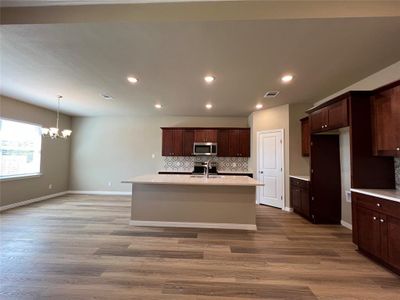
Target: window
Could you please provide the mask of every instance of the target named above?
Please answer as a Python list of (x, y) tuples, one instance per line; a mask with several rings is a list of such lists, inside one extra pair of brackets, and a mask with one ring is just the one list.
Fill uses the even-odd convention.
[(41, 148), (41, 127), (39, 126), (25, 123), (2, 119), (0, 119), (0, 178), (15, 177), (39, 174), (40, 172)]

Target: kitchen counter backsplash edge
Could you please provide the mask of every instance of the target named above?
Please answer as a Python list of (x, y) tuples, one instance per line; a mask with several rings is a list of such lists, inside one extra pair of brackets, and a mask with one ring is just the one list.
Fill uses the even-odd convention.
[[(208, 160), (210, 157), (176, 156), (168, 156), (163, 158), (163, 171), (182, 172), (192, 172), (194, 167), (194, 163)], [(245, 157), (214, 157), (210, 160), (217, 163), (217, 168), (219, 172), (235, 172), (240, 173), (247, 172), (251, 173), (251, 170), (249, 170), (249, 163), (248, 165), (249, 158)]]

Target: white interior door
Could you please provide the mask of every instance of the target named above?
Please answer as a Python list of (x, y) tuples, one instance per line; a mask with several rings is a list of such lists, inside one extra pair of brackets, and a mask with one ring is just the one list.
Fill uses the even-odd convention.
[(273, 131), (267, 131), (259, 132), (257, 137), (258, 137), (257, 143), (258, 147), (257, 151), (258, 163), (258, 180), (265, 184), (263, 186), (258, 188), (258, 203), (280, 208), (283, 208), (284, 191), (283, 148), (284, 143), (283, 136), (283, 130), (275, 130)]

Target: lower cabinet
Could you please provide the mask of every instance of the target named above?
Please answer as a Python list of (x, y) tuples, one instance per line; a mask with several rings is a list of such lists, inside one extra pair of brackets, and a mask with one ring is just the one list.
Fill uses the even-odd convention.
[(352, 199), (353, 233), (353, 241), (359, 248), (363, 252), (383, 263), (395, 272), (400, 274), (400, 203), (371, 196), (352, 192)]
[(309, 185), (309, 181), (297, 179), (298, 178), (290, 178), (290, 191), (292, 204), (294, 212), (299, 214), (303, 216), (308, 219), (310, 219), (310, 198)]

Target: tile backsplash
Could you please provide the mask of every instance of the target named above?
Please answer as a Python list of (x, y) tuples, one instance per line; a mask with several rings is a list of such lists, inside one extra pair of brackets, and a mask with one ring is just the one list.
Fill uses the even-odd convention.
[[(185, 172), (189, 172), (193, 171), (194, 166), (194, 162), (203, 161), (207, 161), (210, 157), (200, 157), (186, 156), (184, 157), (168, 156), (163, 158), (163, 171)], [(215, 157), (210, 160), (217, 163), (217, 167), (218, 171), (231, 172), (248, 172), (248, 162), (249, 158), (245, 157)]]
[(396, 189), (400, 190), (400, 158), (396, 158), (394, 159), (395, 163), (395, 173), (396, 185)]

